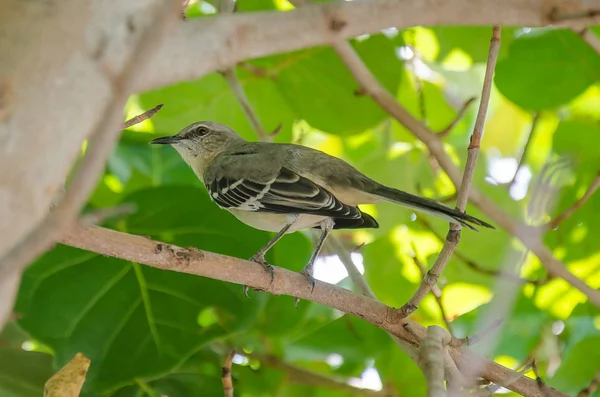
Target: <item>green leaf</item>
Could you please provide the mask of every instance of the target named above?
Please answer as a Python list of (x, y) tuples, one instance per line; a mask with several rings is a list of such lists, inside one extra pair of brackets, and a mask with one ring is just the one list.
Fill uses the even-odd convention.
[(600, 78), (600, 55), (589, 46), (579, 35), (568, 29), (549, 29), (533, 29), (520, 35), (511, 43), (508, 56), (497, 63), (495, 78), (496, 85), (502, 94), (521, 107), (533, 110), (552, 109), (572, 100)]
[[(486, 63), (489, 51), (492, 27), (474, 26), (438, 26), (430, 28), (436, 35), (438, 40), (439, 48), (438, 60), (443, 60), (454, 51), (458, 50), (462, 51), (470, 56), (474, 63)], [(501, 34), (501, 43), (499, 56), (500, 60), (506, 53), (513, 39), (516, 28), (503, 27)]]
[[(359, 87), (353, 77), (333, 50), (329, 48), (317, 48), (291, 54), (279, 61), (281, 65), (276, 80), (278, 88), (296, 114), (317, 129), (333, 134), (346, 135), (356, 134), (376, 125), (386, 117), (386, 113), (367, 96), (358, 94)], [(393, 42), (382, 35), (374, 35), (363, 41), (353, 42), (353, 46), (366, 65), (386, 89), (394, 94), (400, 81), (403, 66), (395, 55)]]
[[(564, 355), (561, 365), (555, 375), (546, 381), (549, 385), (567, 394), (575, 395), (584, 388), (588, 386), (598, 371), (597, 365), (590, 365), (590, 363), (600, 363), (600, 336), (591, 336), (579, 342)], [(590, 395), (593, 397), (600, 396), (600, 390)]]
[(52, 376), (52, 357), (47, 354), (35, 352), (27, 352), (19, 348), (10, 348), (0, 347), (0, 394), (4, 397), (38, 397), (43, 395), (44, 385), (47, 380)]

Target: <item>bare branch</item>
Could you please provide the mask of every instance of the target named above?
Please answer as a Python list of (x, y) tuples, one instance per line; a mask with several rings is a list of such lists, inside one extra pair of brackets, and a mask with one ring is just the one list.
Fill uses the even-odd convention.
[[(474, 128), (468, 149), (468, 154), (461, 184), (458, 192), (456, 208), (461, 211), (465, 211), (466, 206), (478, 156), (479, 148), (485, 122), (494, 72), (500, 44), (500, 27), (495, 26), (493, 30), (480, 103), (479, 109)], [(445, 242), (439, 255), (431, 269), (427, 273), (419, 287), (415, 293), (411, 298), (403, 307), (399, 309), (399, 314), (401, 318), (409, 315), (414, 311), (431, 288), (437, 281), (453, 253), (460, 239), (460, 226), (452, 224), (446, 238)]]
[(531, 367), (533, 371), (536, 378), (536, 382), (543, 396), (547, 397), (546, 390), (546, 386), (538, 371), (535, 359), (531, 362)]
[(146, 111), (141, 114), (134, 117), (124, 122), (121, 129), (125, 129), (142, 122), (154, 116), (163, 106), (163, 104), (159, 104), (153, 108)]
[(363, 295), (375, 299), (375, 295), (363, 276), (358, 270), (351, 257), (350, 253), (343, 245), (336, 236), (333, 235), (328, 238), (328, 243), (333, 249), (346, 269), (350, 278), (356, 287), (361, 293)]
[[(438, 286), (434, 284), (431, 289), (433, 295), (435, 299), (440, 310), (440, 313), (449, 333), (453, 336), (452, 327), (443, 305), (442, 300), (442, 290)], [(420, 272), (422, 277), (425, 278), (427, 272), (425, 267), (422, 263), (418, 257), (416, 245), (413, 242), (413, 247), (414, 255), (412, 258), (415, 264), (418, 268)]]
[(234, 390), (231, 373), (232, 366), (234, 357), (236, 353), (236, 349), (232, 349), (228, 354), (225, 359), (223, 364), (221, 378), (223, 386), (224, 394), (225, 397), (234, 397)]
[(471, 345), (478, 343), (482, 339), (489, 333), (494, 330), (501, 325), (503, 319), (498, 319), (493, 322), (485, 329), (469, 337), (462, 338), (458, 339), (453, 339), (449, 344), (454, 347), (459, 347), (464, 345), (469, 346), (473, 346)]
[(532, 118), (532, 122), (528, 136), (526, 142), (520, 155), (519, 161), (517, 167), (511, 181), (507, 182), (507, 186), (511, 186), (514, 182), (517, 175), (519, 171), (525, 163), (527, 159), (531, 143), (533, 140), (537, 125), (540, 117), (540, 113), (535, 113)]
[(133, 204), (122, 204), (114, 207), (104, 208), (89, 212), (84, 214), (79, 218), (79, 221), (83, 226), (99, 224), (103, 222), (108, 219), (118, 217), (124, 216), (132, 214), (136, 211), (136, 206)]
[[(220, 73), (225, 79), (241, 107), (243, 112), (257, 135), (258, 139), (261, 141), (267, 141), (271, 140), (269, 134), (267, 134), (259, 118), (249, 100), (237, 76), (235, 66), (222, 69)], [(217, 7), (220, 14), (230, 14), (234, 12), (235, 6), (236, 3), (232, 0), (217, 0)]]
[(600, 369), (588, 386), (583, 389), (578, 393), (578, 397), (588, 397), (592, 395), (600, 386)]
[(443, 130), (439, 132), (438, 131), (438, 136), (442, 139), (444, 139), (454, 128), (458, 123), (464, 116), (469, 107), (476, 99), (476, 97), (471, 97), (464, 103), (453, 121)]
[(551, 221), (546, 225), (544, 227), (545, 230), (551, 230), (557, 227), (561, 223), (567, 219), (571, 216), (589, 200), (600, 186), (600, 171), (585, 192), (583, 196), (578, 200), (570, 207)]
[[(358, 317), (396, 336), (400, 339), (415, 346), (425, 335), (426, 331), (421, 325), (409, 319), (394, 322), (392, 317), (393, 309), (368, 297), (356, 294), (337, 286), (317, 281), (314, 290), (311, 294), (311, 286), (303, 275), (275, 266), (275, 279), (271, 283), (271, 277), (260, 264), (192, 248), (187, 249), (155, 241), (148, 238), (119, 232), (95, 226), (83, 227), (73, 223), (71, 227), (62, 237), (59, 242), (78, 248), (142, 264), (161, 269), (187, 273), (252, 287), (272, 294), (293, 296), (319, 303)], [(481, 370), (481, 376), (523, 395), (534, 397), (542, 397), (534, 381), (525, 377), (519, 377), (514, 383), (506, 384), (506, 379), (512, 379), (515, 372), (498, 364), (480, 357), (463, 348), (459, 349), (448, 348), (452, 358), (463, 365), (474, 362)], [(566, 397), (561, 393), (551, 389), (550, 397)], [(410, 324), (411, 333), (406, 330), (405, 324)]]
[(107, 101), (97, 124), (90, 137), (88, 150), (78, 169), (65, 195), (57, 206), (38, 227), (0, 259), (0, 279), (28, 264), (51, 245), (76, 218), (80, 209), (87, 199), (90, 191), (95, 186), (107, 158), (118, 135), (122, 109), (127, 98), (132, 91), (132, 78), (137, 74), (137, 66), (145, 62), (179, 14), (179, 1), (170, 0), (164, 3), (163, 8), (158, 8), (154, 17), (155, 23), (148, 26), (130, 55), (120, 74), (112, 79), (112, 98)]

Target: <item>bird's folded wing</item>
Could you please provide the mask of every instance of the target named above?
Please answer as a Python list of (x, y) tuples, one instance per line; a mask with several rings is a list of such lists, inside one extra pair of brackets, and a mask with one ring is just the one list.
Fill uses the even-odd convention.
[(212, 199), (220, 206), (225, 208), (249, 211), (279, 213), (301, 213), (339, 218), (357, 219), (361, 217), (361, 213), (358, 208), (346, 205), (341, 202), (327, 190), (309, 180), (285, 168), (281, 168), (276, 177), (266, 182), (258, 182), (249, 178), (235, 179), (224, 176), (206, 182), (206, 186)]

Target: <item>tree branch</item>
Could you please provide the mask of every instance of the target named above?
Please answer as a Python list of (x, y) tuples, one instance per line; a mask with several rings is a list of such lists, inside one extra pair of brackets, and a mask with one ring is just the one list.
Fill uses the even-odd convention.
[(225, 397), (234, 397), (234, 390), (231, 373), (232, 366), (234, 357), (236, 353), (236, 349), (232, 349), (228, 354), (225, 359), (223, 364), (221, 378), (223, 386), (224, 394)]
[[(303, 275), (275, 266), (275, 278), (272, 283), (270, 276), (260, 264), (244, 260), (192, 248), (187, 249), (155, 241), (148, 238), (119, 232), (95, 226), (83, 227), (79, 225), (74, 225), (61, 237), (60, 242), (74, 247), (146, 265), (160, 269), (181, 272), (239, 284), (262, 290), (272, 294), (294, 296), (328, 306), (360, 318), (394, 335), (413, 346), (417, 346), (425, 335), (425, 329), (417, 323), (409, 319), (393, 322), (391, 315), (393, 309), (368, 297), (356, 294), (337, 286), (317, 281), (313, 292), (311, 294), (311, 286)], [(450, 355), (459, 364), (474, 363), (481, 369), (481, 376), (523, 395), (534, 397), (543, 397), (533, 380), (523, 377), (510, 384), (506, 384), (506, 379), (513, 379), (515, 372), (498, 364), (480, 357), (465, 349), (449, 348)], [(555, 390), (549, 390), (549, 397), (565, 397), (565, 395)], [(404, 327), (410, 325), (411, 333)]]
[(578, 393), (578, 397), (588, 397), (594, 393), (600, 386), (600, 370), (599, 370), (588, 386), (583, 389)]
[(119, 133), (123, 106), (132, 90), (131, 80), (137, 71), (137, 66), (144, 63), (161, 39), (167, 33), (170, 23), (175, 21), (179, 13), (179, 1), (169, 0), (161, 7), (157, 7), (153, 16), (154, 23), (148, 25), (127, 59), (120, 74), (111, 80), (112, 94), (101, 114), (97, 124), (91, 133), (87, 152), (76, 172), (63, 198), (53, 211), (49, 214), (39, 226), (4, 255), (0, 260), (0, 279), (20, 269), (28, 264), (51, 245), (76, 218), (80, 209), (88, 198), (89, 193), (95, 186), (108, 156)]
[(446, 137), (453, 129), (464, 116), (469, 107), (476, 99), (476, 97), (471, 97), (464, 103), (454, 119), (445, 129), (439, 132), (438, 131), (438, 136), (442, 139)]
[(532, 118), (532, 121), (529, 133), (526, 142), (520, 155), (518, 164), (514, 174), (511, 180), (507, 184), (508, 187), (512, 186), (519, 171), (524, 165), (529, 153), (529, 149), (533, 140), (537, 125), (539, 121), (540, 115), (539, 113), (535, 113)]
[[(465, 168), (457, 197), (456, 208), (464, 213), (468, 199), (477, 160), (491, 91), (492, 81), (500, 44), (500, 27), (495, 26), (493, 30), (479, 108), (473, 132), (471, 136)], [(409, 315), (414, 311), (431, 288), (437, 281), (453, 253), (460, 239), (460, 225), (451, 224), (446, 240), (438, 257), (432, 267), (427, 273), (416, 292), (411, 298), (398, 312), (401, 318)]]
[(579, 199), (570, 207), (551, 221), (546, 225), (544, 227), (545, 230), (551, 230), (557, 227), (561, 223), (567, 219), (571, 216), (591, 198), (598, 188), (600, 188), (600, 171), (585, 192), (583, 196)]
[[(464, 26), (496, 25), (537, 27), (552, 24), (579, 28), (600, 23), (600, 15), (589, 15), (589, 9), (585, 1), (580, 0), (575, 3), (565, 0), (532, 0), (525, 2), (518, 0), (506, 0), (501, 5), (485, 0), (457, 0), (450, 3), (443, 0), (407, 0), (400, 2), (393, 0), (380, 0), (376, 2), (360, 0), (359, 1), (312, 4), (290, 12), (258, 12), (221, 15), (182, 22), (178, 30), (160, 47), (144, 70), (140, 70), (140, 78), (136, 80), (136, 91), (144, 91), (200, 77), (211, 71), (224, 69), (244, 60), (326, 44), (342, 39), (379, 31), (390, 26), (401, 28), (413, 26), (457, 25)], [(553, 21), (550, 16), (552, 10), (561, 10), (567, 8), (581, 11), (580, 17)]]

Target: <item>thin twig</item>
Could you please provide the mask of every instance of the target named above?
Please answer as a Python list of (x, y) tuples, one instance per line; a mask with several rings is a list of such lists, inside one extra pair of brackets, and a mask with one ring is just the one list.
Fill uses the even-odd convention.
[(28, 264), (49, 247), (75, 220), (79, 211), (87, 199), (90, 192), (96, 184), (107, 158), (120, 131), (120, 122), (123, 106), (133, 87), (132, 80), (136, 75), (139, 65), (145, 63), (169, 29), (173, 22), (177, 20), (180, 10), (180, 1), (169, 0), (160, 7), (155, 7), (154, 23), (149, 23), (127, 60), (120, 74), (112, 79), (112, 94), (101, 114), (96, 125), (90, 135), (89, 144), (86, 154), (76, 172), (63, 198), (53, 211), (49, 213), (42, 223), (19, 243), (10, 250), (0, 261), (0, 279)]
[(111, 218), (120, 217), (128, 215), (135, 213), (137, 209), (135, 205), (130, 203), (122, 204), (113, 207), (103, 208), (83, 214), (79, 219), (79, 223), (86, 226), (91, 225), (96, 225), (101, 223)]
[[(437, 285), (433, 285), (431, 290), (434, 297), (440, 310), (440, 313), (449, 333), (454, 337), (454, 335), (451, 324), (444, 308), (442, 300), (442, 290)], [(426, 269), (425, 267), (418, 257), (417, 248), (413, 241), (412, 245), (414, 254), (412, 258), (415, 264), (419, 270), (422, 277), (426, 277)]]
[(593, 32), (587, 27), (582, 30), (583, 31), (577, 32), (591, 48), (599, 54), (600, 54), (600, 37)]
[(270, 134), (267, 134), (255, 111), (243, 89), (242, 85), (237, 77), (236, 72), (234, 68), (229, 68), (220, 72), (227, 82), (229, 86), (240, 105), (244, 114), (247, 118), (252, 127), (256, 133), (257, 136), (260, 141), (267, 141), (271, 140)]
[(154, 116), (163, 106), (163, 104), (159, 104), (153, 108), (146, 111), (124, 122), (121, 128), (126, 129), (132, 126), (142, 122)]
[(545, 230), (551, 230), (559, 226), (559, 224), (566, 220), (571, 216), (589, 200), (600, 186), (600, 171), (585, 192), (583, 196), (578, 200), (570, 207), (551, 221), (546, 225), (544, 227)]
[(231, 371), (232, 369), (233, 359), (236, 353), (236, 349), (232, 349), (225, 358), (224, 363), (222, 367), (222, 371), (221, 378), (225, 397), (234, 397), (234, 389), (232, 379)]
[(328, 244), (332, 247), (333, 251), (337, 254), (347, 271), (350, 278), (362, 295), (374, 298), (375, 296), (373, 292), (363, 276), (358, 270), (352, 259), (350, 254), (336, 236), (332, 235), (328, 240)]
[[(467, 159), (461, 185), (458, 192), (456, 208), (464, 213), (465, 210), (474, 173), (487, 112), (494, 71), (500, 45), (500, 27), (494, 25), (490, 46), (479, 109), (468, 149)], [(415, 293), (406, 304), (396, 311), (399, 318), (403, 318), (414, 312), (420, 303), (431, 288), (437, 281), (441, 273), (444, 269), (460, 240), (460, 226), (452, 224), (446, 238), (445, 242), (439, 255), (431, 269), (429, 270)]]
[[(272, 140), (271, 135), (267, 134), (255, 110), (251, 104), (237, 76), (235, 67), (230, 67), (220, 71), (220, 73), (224, 78), (238, 101), (244, 114), (251, 125), (260, 141), (268, 141)], [(234, 12), (235, 6), (236, 3), (232, 0), (217, 0), (217, 7), (220, 14), (229, 14)]]
[(443, 140), (454, 128), (458, 123), (464, 116), (469, 107), (476, 99), (476, 97), (471, 97), (464, 103), (454, 119), (444, 130), (438, 132), (438, 137)]
[(535, 379), (540, 391), (544, 397), (548, 397), (546, 392), (547, 388), (543, 380), (539, 374), (536, 363), (535, 358), (531, 363), (531, 367), (533, 371), (536, 378), (537, 379)]
[(471, 336), (468, 336), (464, 338), (457, 339), (453, 339), (450, 343), (451, 346), (458, 347), (466, 345), (467, 346), (471, 346), (477, 343), (492, 331), (499, 327), (502, 322), (501, 318), (494, 321), (485, 329)]
[(588, 397), (592, 395), (600, 386), (600, 370), (599, 370), (588, 386), (587, 386), (578, 393), (578, 397)]
[(527, 159), (531, 145), (531, 141), (532, 142), (535, 135), (537, 125), (539, 121), (540, 114), (536, 112), (533, 116), (531, 125), (529, 133), (525, 144), (521, 153), (519, 157), (519, 161), (514, 174), (511, 180), (507, 184), (508, 187), (512, 186), (519, 172), (525, 163)]

